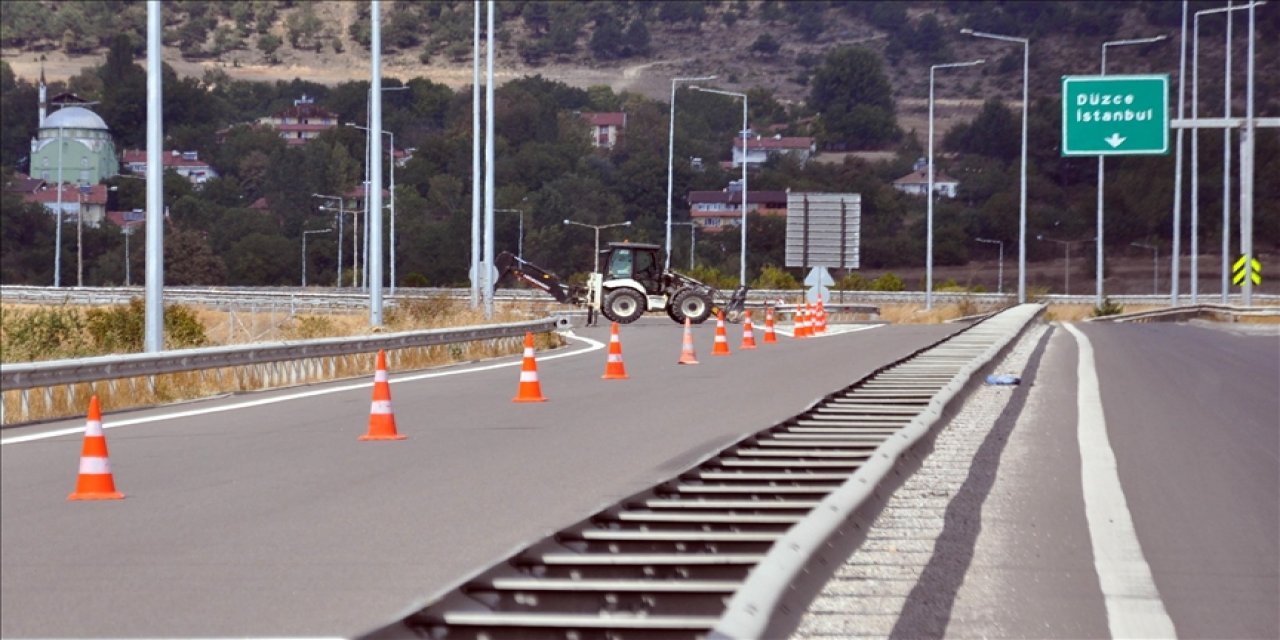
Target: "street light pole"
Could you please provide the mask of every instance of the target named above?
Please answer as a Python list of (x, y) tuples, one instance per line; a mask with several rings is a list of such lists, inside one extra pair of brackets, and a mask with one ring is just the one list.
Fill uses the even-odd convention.
[(56, 222), (55, 231), (54, 272), (54, 288), (60, 287), (60, 259), (62, 247), (62, 206), (63, 184), (63, 127), (58, 126), (58, 167), (57, 202), (55, 210), (55, 218)]
[(495, 209), (495, 212), (511, 212), (519, 214), (518, 239), (518, 248), (517, 257), (521, 260), (523, 260), (523, 218), (524, 210), (511, 208), (509, 209)]
[(1057, 243), (1064, 247), (1064, 295), (1070, 295), (1069, 288), (1069, 269), (1070, 249), (1071, 245), (1084, 242), (1096, 241), (1097, 239), (1069, 241), (1059, 240), (1045, 237), (1041, 234), (1037, 234), (1037, 240), (1046, 241)]
[(1158, 247), (1153, 245), (1143, 244), (1145, 243), (1132, 242), (1131, 246), (1153, 250), (1153, 295), (1158, 295), (1158, 266), (1159, 262), (1158, 253)]
[[(92, 187), (88, 185), (80, 185), (77, 195), (77, 287), (83, 287), (83, 234), (84, 196), (87, 192), (91, 192)], [(115, 191), (119, 188), (115, 186), (110, 186), (107, 191)]]
[(301, 263), (301, 285), (304, 289), (307, 285), (307, 254), (306, 250), (307, 240), (307, 235), (313, 234), (333, 232), (332, 227), (320, 230), (303, 230), (302, 238)]
[(1026, 302), (1026, 237), (1027, 215), (1027, 163), (1028, 127), (1029, 39), (974, 31), (970, 29), (962, 29), (960, 33), (979, 37), (1023, 44), (1024, 50), (1022, 128), (1021, 135), (1020, 203), (1019, 224), (1019, 263), (1018, 300), (1020, 304)]
[[(1101, 307), (1103, 303), (1104, 257), (1104, 188), (1105, 156), (1099, 154), (1098, 158), (1096, 234), (1098, 241), (1096, 245), (1096, 265), (1095, 302), (1096, 306)], [(1124, 46), (1145, 44), (1157, 42), (1166, 39), (1166, 35), (1162, 34), (1152, 37), (1120, 40), (1104, 42), (1101, 49), (1101, 56), (1100, 75), (1107, 76), (1107, 46)]]
[(595, 247), (593, 269), (595, 273), (600, 273), (599, 262), (599, 246), (600, 230), (614, 227), (631, 226), (631, 221), (601, 225), (593, 225), (566, 219), (562, 220), (565, 225), (571, 225), (580, 226), (593, 229), (595, 234)]
[(933, 147), (934, 137), (934, 86), (935, 72), (938, 69), (975, 66), (984, 63), (984, 58), (972, 61), (931, 65), (929, 79), (928, 121), (927, 186), (926, 194), (927, 206), (926, 288), (926, 309), (932, 309), (933, 291), (933, 224), (934, 178)]
[(997, 293), (1002, 295), (1003, 273), (1003, 264), (1004, 258), (1003, 245), (1003, 241), (990, 239), (979, 238), (975, 238), (975, 241), (986, 243), (999, 245), (998, 272), (998, 288)]
[[(338, 204), (337, 212), (338, 216), (337, 255), (337, 270), (336, 287), (342, 288), (343, 251), (343, 239), (344, 199), (340, 196), (317, 194), (313, 193), (312, 197), (331, 199), (337, 200)], [(334, 209), (321, 206), (320, 209), (333, 211)], [(353, 211), (353, 228), (355, 223)]]
[(742, 179), (741, 216), (740, 225), (741, 229), (740, 264), (740, 274), (739, 287), (746, 287), (747, 226), (747, 218), (749, 194), (747, 179), (748, 151), (748, 94), (692, 86), (691, 89), (699, 91), (741, 98), (743, 102), (742, 149)]
[(695, 82), (716, 79), (716, 75), (694, 77), (678, 77), (672, 79), (669, 124), (669, 146), (667, 192), (667, 215), (665, 248), (666, 252), (666, 270), (670, 269), (672, 243), (672, 235), (673, 177), (674, 131), (674, 122), (676, 87), (677, 82)]

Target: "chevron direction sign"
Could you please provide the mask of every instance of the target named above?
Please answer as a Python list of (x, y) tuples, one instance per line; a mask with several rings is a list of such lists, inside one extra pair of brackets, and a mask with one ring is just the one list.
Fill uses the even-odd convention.
[(1236, 285), (1244, 285), (1246, 277), (1250, 279), (1254, 285), (1260, 285), (1262, 280), (1261, 275), (1261, 262), (1255, 258), (1250, 260), (1247, 255), (1242, 255), (1233, 265), (1233, 275), (1232, 282)]
[(1167, 154), (1169, 150), (1168, 75), (1115, 75), (1111, 76), (1063, 76), (1062, 81), (1062, 137), (1061, 152), (1063, 156), (1155, 155)]

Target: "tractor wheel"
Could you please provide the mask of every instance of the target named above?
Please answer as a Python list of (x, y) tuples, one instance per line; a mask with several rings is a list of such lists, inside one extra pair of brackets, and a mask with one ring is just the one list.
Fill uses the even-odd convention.
[(695, 289), (687, 289), (677, 293), (671, 304), (669, 315), (679, 323), (683, 323), (686, 318), (693, 324), (699, 324), (705, 321), (711, 314), (711, 301), (709, 297)]
[(611, 321), (626, 324), (633, 322), (641, 317), (645, 313), (646, 301), (642, 295), (631, 289), (621, 288), (612, 290), (606, 294), (601, 311)]

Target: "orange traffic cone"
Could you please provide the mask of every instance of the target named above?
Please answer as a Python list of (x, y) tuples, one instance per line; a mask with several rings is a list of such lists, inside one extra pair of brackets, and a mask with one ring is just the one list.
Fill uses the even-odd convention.
[(717, 316), (717, 324), (712, 353), (713, 356), (726, 356), (731, 354), (728, 345), (723, 311), (720, 311)]
[(107, 445), (103, 431), (98, 397), (94, 394), (90, 401), (79, 467), (79, 475), (75, 491), (68, 496), (68, 500), (116, 500), (125, 498), (124, 494), (116, 491), (109, 464)]
[(605, 371), (602, 379), (628, 379), (623, 362), (621, 346), (619, 336), (619, 326), (617, 322), (613, 322)]
[(694, 349), (691, 328), (691, 321), (686, 317), (685, 322), (682, 346), (682, 351), (677, 364), (695, 365), (699, 364)]
[(821, 294), (819, 294), (817, 299), (816, 308), (816, 320), (815, 333), (821, 334), (826, 332), (826, 312)]
[(763, 339), (763, 343), (777, 343), (777, 337), (775, 331), (773, 309), (772, 307), (766, 307), (766, 318), (765, 331)]
[(530, 331), (525, 334), (523, 360), (517, 397), (513, 398), (513, 402), (543, 402), (547, 400), (542, 394), (538, 377), (535, 356), (533, 335)]
[(401, 440), (407, 437), (397, 433), (394, 414), (392, 408), (386, 361), (385, 351), (379, 350), (377, 358), (368, 431), (366, 435), (361, 436), (357, 439), (363, 441), (374, 440)]
[(751, 311), (747, 310), (744, 315), (743, 334), (743, 339), (740, 348), (744, 350), (751, 349), (756, 349), (757, 347), (754, 337), (753, 326), (751, 320)]
[(797, 339), (803, 339), (808, 337), (808, 321), (804, 305), (798, 304), (795, 312), (793, 330), (793, 337)]

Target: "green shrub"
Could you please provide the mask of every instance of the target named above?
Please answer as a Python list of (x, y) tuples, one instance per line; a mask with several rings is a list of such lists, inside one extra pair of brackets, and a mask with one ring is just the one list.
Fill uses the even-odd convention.
[(70, 307), (39, 307), (28, 311), (5, 309), (1, 318), (3, 329), (0, 333), (0, 360), (7, 362), (22, 362), (83, 356), (90, 353), (84, 330), (84, 319), (78, 310)]
[(1120, 314), (1124, 312), (1124, 306), (1113, 302), (1108, 297), (1103, 299), (1101, 305), (1094, 307), (1091, 315), (1094, 317), (1100, 317)]
[(423, 298), (412, 298), (399, 300), (396, 306), (388, 311), (387, 318), (389, 324), (420, 326), (431, 326), (449, 317), (458, 311), (461, 303), (450, 298), (442, 293)]
[(290, 338), (303, 340), (327, 337), (331, 337), (337, 334), (334, 324), (330, 318), (325, 316), (317, 316), (299, 315), (294, 318), (287, 332)]
[(903, 281), (897, 276), (891, 272), (887, 272), (878, 278), (872, 281), (869, 288), (874, 291), (903, 291), (905, 288)]
[[(141, 352), (144, 346), (145, 332), (145, 302), (140, 298), (134, 298), (126, 305), (90, 309), (86, 315), (86, 329), (92, 339), (94, 352), (102, 354)], [(167, 305), (164, 314), (164, 349), (179, 349), (203, 346), (208, 342), (204, 327), (191, 308), (179, 305)]]
[(865, 290), (869, 288), (867, 279), (859, 273), (849, 273), (844, 276), (836, 283), (834, 288), (837, 290), (849, 291), (854, 290)]
[(755, 289), (778, 290), (793, 290), (801, 288), (801, 284), (794, 275), (784, 269), (771, 265), (765, 265), (761, 273), (751, 285)]

